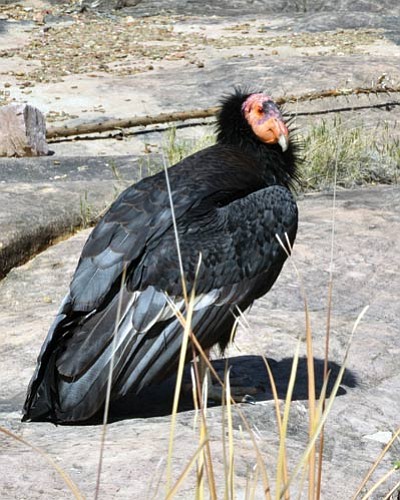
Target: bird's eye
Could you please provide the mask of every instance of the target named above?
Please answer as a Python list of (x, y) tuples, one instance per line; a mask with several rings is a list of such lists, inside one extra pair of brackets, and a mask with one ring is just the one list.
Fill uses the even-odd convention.
[(262, 105), (257, 105), (256, 108), (256, 113), (260, 115), (264, 113), (264, 110)]

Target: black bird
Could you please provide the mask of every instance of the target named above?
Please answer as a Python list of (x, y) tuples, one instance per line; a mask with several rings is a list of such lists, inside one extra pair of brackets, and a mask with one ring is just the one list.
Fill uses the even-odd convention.
[[(115, 344), (111, 399), (116, 400), (128, 393), (137, 393), (146, 386), (163, 380), (176, 369), (182, 337), (182, 327), (168, 301), (172, 300), (184, 314), (185, 309), (177, 248), (165, 173), (161, 172), (137, 183), (123, 192), (93, 230), (84, 247), (68, 293), (42, 347), (23, 410), (23, 420), (46, 420), (62, 423), (88, 420), (104, 405), (118, 305), (121, 309)], [(224, 350), (230, 339), (238, 308), (243, 311), (256, 299), (268, 292), (276, 280), (287, 256), (276, 236), (285, 242), (285, 232), (292, 246), (296, 235), (298, 219), (297, 207), (290, 190), (297, 178), (295, 146), (289, 142), (289, 132), (278, 107), (267, 94), (247, 93), (238, 90), (223, 101), (218, 120), (217, 143), (186, 158), (168, 169), (185, 278), (189, 294), (193, 286), (200, 252), (202, 259), (195, 286), (197, 299), (191, 328), (205, 350), (217, 344)]]

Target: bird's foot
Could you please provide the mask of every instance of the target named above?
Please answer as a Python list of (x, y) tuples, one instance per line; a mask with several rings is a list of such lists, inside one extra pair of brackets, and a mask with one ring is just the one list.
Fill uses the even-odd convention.
[[(231, 396), (237, 403), (241, 402), (242, 403), (255, 404), (256, 400), (255, 396), (265, 391), (263, 388), (252, 386), (242, 386), (236, 383), (241, 381), (232, 380), (230, 384), (230, 390)], [(211, 383), (208, 387), (208, 399), (216, 403), (226, 402), (226, 397), (227, 393), (226, 388), (223, 388), (218, 382), (214, 384)]]

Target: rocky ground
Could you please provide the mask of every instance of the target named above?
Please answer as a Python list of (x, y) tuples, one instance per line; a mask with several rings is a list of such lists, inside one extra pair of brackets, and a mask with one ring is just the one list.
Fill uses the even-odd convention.
[[(0, 73), (3, 83), (0, 95), (4, 102), (25, 101), (37, 106), (46, 114), (48, 125), (73, 124), (115, 117), (120, 118), (206, 107), (217, 104), (221, 95), (240, 85), (266, 89), (275, 97), (333, 88), (349, 89), (381, 82), (387, 86), (398, 85), (400, 78), (398, 59), (398, 24), (399, 8), (395, 1), (389, 6), (376, 7), (374, 2), (366, 3), (365, 9), (346, 1), (338, 10), (327, 1), (316, 8), (302, 2), (284, 2), (258, 1), (250, 4), (244, 1), (219, 3), (217, 8), (213, 2), (164, 2), (143, 1), (136, 6), (118, 11), (109, 10), (96, 17), (92, 12), (76, 13), (76, 3), (32, 1), (0, 7)], [(114, 140), (53, 143), (52, 148), (57, 154), (68, 155), (144, 153), (157, 148), (159, 135), (126, 137), (116, 145)], [(300, 113), (317, 107), (324, 108), (341, 107), (344, 103), (333, 99), (317, 104), (296, 104), (290, 108)], [(376, 124), (377, 115), (364, 111), (368, 122)], [(380, 120), (391, 120), (389, 114), (381, 113)], [(387, 101), (389, 96), (382, 96), (381, 101)], [(358, 104), (346, 99), (345, 104)]]
[[(400, 194), (398, 188), (377, 188), (339, 193), (336, 211), (336, 231), (334, 251), (334, 282), (330, 360), (333, 378), (337, 375), (354, 322), (365, 305), (369, 308), (357, 331), (352, 344), (345, 377), (327, 425), (323, 490), (323, 499), (351, 498), (362, 478), (398, 425), (400, 410), (399, 385), (399, 272), (395, 263), (400, 249), (397, 234), (400, 229)], [(55, 427), (51, 424), (22, 424), (19, 419), (27, 385), (42, 341), (66, 289), (88, 231), (54, 246), (28, 263), (10, 272), (0, 285), (2, 382), (0, 392), (1, 425), (46, 451), (73, 477), (87, 498), (93, 497), (101, 427), (95, 425), (80, 427)], [(242, 406), (269, 467), (274, 470), (278, 443), (273, 402), (261, 355), (268, 356), (276, 379), (280, 397), (284, 398), (297, 337), (304, 335), (304, 308), (298, 280), (288, 263), (273, 291), (255, 305), (248, 315), (249, 327), (239, 332), (235, 345), (228, 353), (235, 375), (244, 380), (250, 379), (265, 387), (256, 405)], [(144, 403), (127, 402), (123, 412), (115, 414), (116, 421), (108, 426), (102, 492), (104, 498), (144, 498), (154, 491), (158, 474), (165, 480), (165, 460), (168, 444), (170, 418), (166, 415), (172, 391), (170, 385), (165, 391), (150, 391)], [(314, 337), (316, 365), (320, 388), (326, 318), (327, 289), (332, 221), (332, 197), (328, 195), (312, 195), (300, 200), (301, 224), (293, 258), (302, 276), (309, 304)], [(1, 440), (2, 498), (69, 498), (70, 494), (56, 474), (37, 453), (4, 436)], [(302, 358), (293, 400), (288, 442), (288, 453), (292, 466), (304, 448), (307, 434), (307, 391), (305, 362)], [(255, 456), (238, 414), (234, 414), (234, 424), (238, 497), (243, 498), (248, 471), (255, 465)], [(174, 459), (175, 474), (182, 471), (196, 447), (193, 410), (179, 414)], [(218, 480), (218, 491), (222, 494), (221, 410), (217, 406), (209, 412), (211, 442)], [(397, 443), (379, 467), (374, 479), (381, 476), (400, 455)], [(193, 498), (192, 480), (187, 480), (178, 498)], [(381, 498), (390, 488), (386, 485), (375, 498)]]
[[(200, 2), (143, 0), (137, 6), (115, 11), (111, 1), (98, 13), (77, 11), (77, 2), (34, 1), (0, 3), (0, 104), (25, 101), (42, 109), (50, 126), (206, 107), (217, 104), (219, 97), (237, 84), (266, 89), (276, 97), (334, 88), (349, 89), (374, 84), (398, 86), (400, 82), (400, 9), (397, 2), (354, 2), (260, 1)], [(118, 190), (153, 169), (151, 153), (159, 153), (163, 135), (154, 128), (152, 133), (128, 134), (116, 138), (59, 140), (50, 145), (55, 154), (49, 158), (0, 160), (0, 273), (6, 276), (0, 283), (0, 425), (44, 450), (73, 477), (85, 497), (93, 498), (99, 449), (100, 426), (56, 427), (49, 424), (21, 424), (19, 418), (25, 392), (42, 341), (66, 289), (88, 230), (52, 246), (79, 225), (89, 224), (114, 198)], [(330, 361), (333, 376), (337, 374), (354, 321), (365, 306), (370, 306), (354, 337), (343, 385), (328, 421), (322, 499), (351, 498), (362, 478), (400, 423), (399, 312), (400, 191), (395, 185), (339, 192), (335, 213), (334, 283)], [(283, 399), (297, 337), (304, 335), (304, 308), (297, 277), (289, 263), (272, 292), (254, 306), (248, 317), (250, 327), (241, 330), (228, 356), (239, 377), (249, 376), (266, 387), (256, 405), (242, 406), (273, 477), (278, 445), (273, 401), (260, 356), (265, 354), (270, 361)], [(168, 415), (172, 383), (160, 391), (150, 392), (144, 401), (130, 403), (129, 411), (115, 413), (108, 429), (101, 494), (105, 498), (163, 498), (170, 419)], [(307, 194), (300, 198), (301, 224), (293, 258), (303, 278), (311, 312), (317, 372), (321, 372), (323, 354), (333, 212), (331, 194)], [(15, 440), (0, 434), (0, 498), (71, 498), (71, 493), (42, 456)], [(304, 449), (307, 436), (305, 362), (301, 359), (288, 437), (288, 451), (291, 467)], [(288, 104), (289, 111), (299, 113), (298, 129), (307, 128), (322, 117), (300, 115), (305, 112), (398, 101), (398, 94), (331, 99)], [(349, 128), (359, 119), (369, 128), (386, 126), (394, 142), (399, 136), (399, 106), (390, 106), (341, 113)], [(193, 411), (184, 411), (179, 415), (174, 460), (174, 478), (184, 469), (197, 445)], [(234, 418), (238, 498), (245, 498), (246, 481), (255, 462), (254, 452), (237, 414)], [(221, 408), (210, 408), (210, 433), (219, 491), (222, 498)], [(398, 440), (373, 476), (376, 481), (400, 456)], [(192, 475), (179, 491), (178, 498), (194, 498)], [(394, 475), (372, 498), (382, 499), (399, 478)], [(183, 136), (201, 136), (206, 130), (200, 126), (177, 131)], [(162, 485), (157, 493), (156, 483), (160, 476)]]

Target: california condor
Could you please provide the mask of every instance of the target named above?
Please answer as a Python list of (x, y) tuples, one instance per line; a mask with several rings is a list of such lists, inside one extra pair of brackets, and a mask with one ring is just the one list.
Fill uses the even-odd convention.
[[(47, 420), (55, 422), (74, 422), (87, 420), (100, 410), (104, 404), (111, 359), (112, 340), (117, 316), (119, 321), (113, 370), (111, 399), (115, 401), (128, 393), (137, 393), (150, 384), (162, 381), (176, 369), (183, 330), (168, 301), (172, 299), (180, 310), (186, 312), (165, 172), (160, 172), (126, 189), (113, 204), (91, 233), (84, 247), (69, 289), (44, 343), (28, 390), (22, 420)], [(224, 99), (219, 116), (216, 144), (187, 157), (169, 169), (169, 176), (185, 277), (188, 291), (192, 289), (200, 252), (202, 260), (195, 287), (197, 299), (191, 328), (205, 350), (218, 343), (223, 351), (230, 339), (238, 308), (244, 311), (258, 298), (268, 292), (276, 280), (287, 256), (276, 236), (285, 242), (285, 232), (292, 246), (295, 239), (298, 220), (297, 206), (290, 190), (297, 176), (295, 147), (289, 141), (289, 133), (280, 110), (267, 94), (237, 92)], [(119, 300), (122, 313), (117, 314)]]

